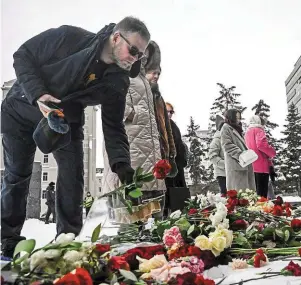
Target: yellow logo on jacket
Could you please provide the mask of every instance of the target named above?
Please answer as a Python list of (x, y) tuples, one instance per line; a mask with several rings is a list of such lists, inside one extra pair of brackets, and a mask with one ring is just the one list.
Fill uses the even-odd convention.
[(93, 73), (91, 73), (88, 77), (86, 84), (87, 85), (91, 82), (97, 79), (95, 74)]

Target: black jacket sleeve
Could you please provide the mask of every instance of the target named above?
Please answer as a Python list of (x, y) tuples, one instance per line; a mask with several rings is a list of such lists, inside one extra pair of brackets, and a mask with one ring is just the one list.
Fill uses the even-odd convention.
[(123, 162), (131, 165), (128, 138), (125, 130), (125, 126), (123, 121), (124, 117), (126, 101), (126, 97), (130, 83), (128, 74), (113, 66), (107, 71), (105, 78), (109, 87), (106, 92), (105, 101), (101, 104), (102, 124), (105, 144), (110, 166), (113, 172), (114, 170), (114, 165), (119, 162)]
[(62, 27), (47, 30), (30, 39), (21, 46), (14, 54), (14, 67), (18, 81), (22, 88), (29, 102), (32, 104), (41, 96), (48, 93), (48, 91), (41, 76), (39, 68), (52, 58), (65, 41), (66, 37), (65, 37), (68, 26), (60, 26)]
[(114, 165), (119, 162), (124, 162), (130, 165), (130, 156), (128, 139), (123, 121), (125, 106), (125, 100), (126, 98), (120, 95), (117, 100), (113, 103), (107, 102), (108, 103), (103, 103), (101, 107), (102, 123), (104, 137), (106, 150), (108, 154), (109, 161), (111, 169), (114, 171)]

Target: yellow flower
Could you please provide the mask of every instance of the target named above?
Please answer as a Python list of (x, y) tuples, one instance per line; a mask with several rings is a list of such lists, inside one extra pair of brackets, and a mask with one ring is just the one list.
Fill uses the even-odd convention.
[(213, 237), (211, 241), (212, 245), (212, 252), (215, 256), (219, 256), (222, 251), (226, 248), (226, 239), (225, 237), (217, 236), (218, 237)]
[(162, 253), (161, 255), (157, 255), (152, 258), (149, 260), (143, 259), (137, 256), (137, 260), (138, 259), (140, 263), (139, 268), (140, 271), (143, 272), (147, 273), (154, 269), (160, 268), (168, 263), (164, 255)]
[(211, 238), (220, 237), (224, 237), (226, 240), (226, 248), (230, 247), (232, 245), (233, 237), (233, 232), (230, 230), (226, 229), (222, 227), (218, 227), (215, 232), (209, 234), (210, 239)]
[(195, 239), (195, 246), (199, 247), (202, 250), (210, 250), (212, 249), (212, 245), (211, 242), (208, 237), (207, 237), (203, 235), (199, 236)]

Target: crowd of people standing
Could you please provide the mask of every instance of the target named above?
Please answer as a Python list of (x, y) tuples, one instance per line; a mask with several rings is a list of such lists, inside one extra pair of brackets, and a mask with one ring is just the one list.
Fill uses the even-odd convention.
[[(241, 120), (241, 111), (234, 109), (230, 109), (225, 112), (223, 121), (219, 122), (215, 135), (210, 145), (209, 154), (210, 159), (214, 166), (215, 176), (219, 183), (221, 193), (225, 195), (227, 190), (241, 190), (247, 189), (256, 190), (258, 195), (266, 198), (274, 194), (269, 192), (269, 185), (271, 187), (271, 181), (274, 181), (276, 174), (273, 165), (273, 159), (276, 154), (274, 147), (269, 144), (264, 128), (266, 122), (264, 117), (259, 114), (254, 115), (250, 118), (248, 127), (244, 135)], [(241, 165), (241, 156), (247, 152), (252, 149), (253, 161), (247, 165)]]

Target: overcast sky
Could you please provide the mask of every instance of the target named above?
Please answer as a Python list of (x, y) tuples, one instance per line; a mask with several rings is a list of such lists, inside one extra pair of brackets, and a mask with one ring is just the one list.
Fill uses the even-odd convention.
[[(66, 24), (78, 26), (96, 32), (109, 22), (117, 22), (126, 16), (131, 15), (138, 17), (146, 23), (154, 40), (159, 44), (162, 54), (162, 75), (159, 82), (163, 98), (175, 105), (176, 115), (175, 120), (184, 134), (191, 115), (202, 128), (207, 129), (209, 110), (218, 93), (217, 82), (223, 83), (227, 86), (235, 85), (237, 92), (242, 94), (241, 99), (243, 105), (247, 107), (246, 116), (250, 116), (250, 108), (260, 99), (264, 99), (271, 107), (272, 120), (282, 125), (287, 112), (285, 88), (284, 82), (292, 70), (295, 63), (301, 54), (301, 0), (295, 0), (178, 0), (59, 0), (2, 0), (1, 69), (1, 83), (14, 78), (12, 55), (21, 44), (29, 38), (46, 29)], [(101, 146), (99, 142), (97, 161), (98, 166), (102, 164)], [(98, 141), (101, 141), (101, 131), (98, 131)], [(98, 121), (100, 128), (100, 117)]]

